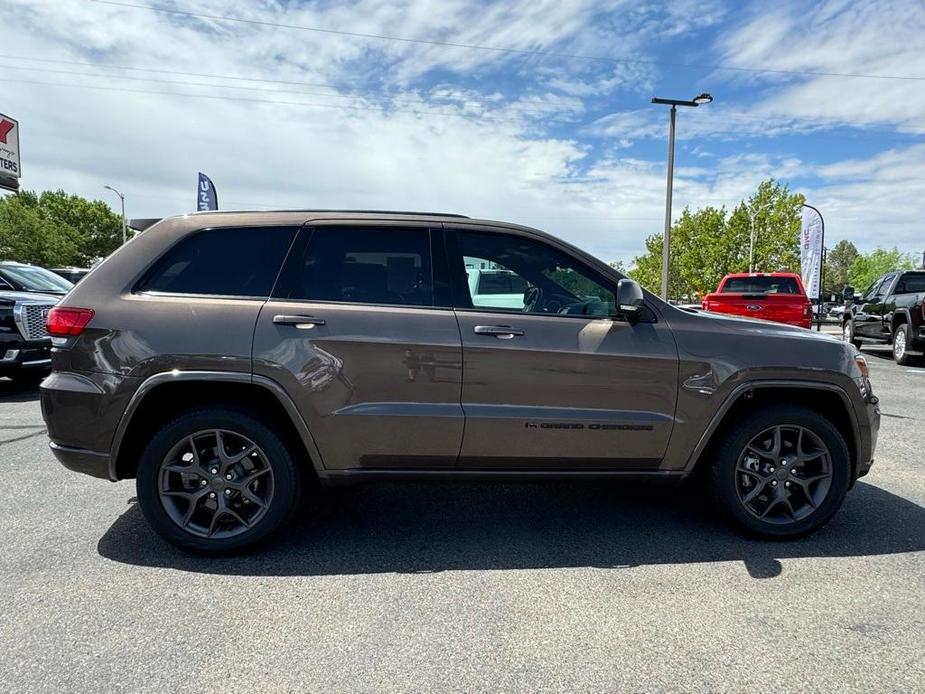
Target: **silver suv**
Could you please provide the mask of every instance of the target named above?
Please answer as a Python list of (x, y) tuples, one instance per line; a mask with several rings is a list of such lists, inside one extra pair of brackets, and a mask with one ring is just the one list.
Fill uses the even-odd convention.
[[(113, 481), (135, 477), (141, 509), (154, 529), (175, 545), (206, 552), (237, 550), (265, 538), (283, 525), (301, 498), (337, 482), (391, 478), (704, 478), (723, 509), (747, 531), (769, 537), (793, 537), (817, 529), (837, 511), (850, 487), (871, 465), (880, 416), (863, 359), (852, 345), (799, 328), (673, 308), (587, 253), (534, 229), (446, 214), (304, 211), (296, 212), (194, 214), (159, 221), (111, 256), (49, 313), (48, 329), (53, 338), (53, 373), (42, 385), (42, 405), (54, 454), (68, 468)], [(482, 294), (474, 302), (466, 266), (502, 270), (521, 296)]]

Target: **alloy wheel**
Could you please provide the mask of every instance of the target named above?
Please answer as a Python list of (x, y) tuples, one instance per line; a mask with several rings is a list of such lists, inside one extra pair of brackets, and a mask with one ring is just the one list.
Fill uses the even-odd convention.
[(212, 538), (227, 538), (240, 535), (256, 525), (266, 513), (273, 498), (274, 476), (266, 455), (259, 446), (247, 437), (229, 430), (211, 429), (197, 432), (183, 439), (173, 446), (161, 463), (158, 476), (158, 496), (169, 518), (185, 531), (198, 536)]
[(894, 340), (893, 349), (894, 357), (897, 362), (902, 360), (906, 351), (906, 336), (904, 328), (900, 327), (896, 332), (894, 336)]
[(843, 325), (843, 340), (847, 342), (851, 342), (853, 338), (853, 326), (851, 321), (846, 321)]
[(803, 520), (815, 512), (827, 496), (832, 482), (832, 460), (828, 449), (819, 436), (805, 427), (794, 425), (780, 425), (766, 429), (752, 439), (739, 454), (735, 470), (737, 495), (742, 507), (750, 514), (766, 523), (781, 525)]

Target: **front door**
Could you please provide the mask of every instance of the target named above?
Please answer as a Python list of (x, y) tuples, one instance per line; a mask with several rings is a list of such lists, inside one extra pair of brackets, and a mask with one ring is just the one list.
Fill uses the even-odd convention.
[(896, 277), (895, 273), (884, 277), (882, 281), (878, 280), (863, 297), (862, 302), (855, 314), (855, 334), (860, 337), (881, 338), (887, 337), (889, 333), (889, 326), (884, 327), (884, 317), (886, 310), (886, 300)]
[[(678, 353), (669, 327), (648, 307), (641, 321), (631, 324), (616, 312), (613, 283), (565, 249), (513, 233), (459, 228), (447, 236), (456, 310), (464, 349), (462, 403), (467, 420), (459, 466), (472, 469), (653, 469), (662, 461), (673, 426), (677, 391)], [(500, 288), (497, 297), (490, 293), (472, 294), (474, 283), (467, 281), (473, 270), (510, 275), (510, 281), (487, 284)], [(513, 305), (510, 287), (524, 288), (517, 305)]]
[(315, 223), (304, 227), (285, 264), (272, 297), (264, 306), (257, 321), (253, 354), (254, 372), (279, 382), (295, 401), (307, 423), (327, 469), (453, 467), (462, 440), (463, 418), (460, 402), (461, 376), (461, 349), (458, 325), (448, 301), (435, 300), (430, 231), (426, 225), (370, 226)]

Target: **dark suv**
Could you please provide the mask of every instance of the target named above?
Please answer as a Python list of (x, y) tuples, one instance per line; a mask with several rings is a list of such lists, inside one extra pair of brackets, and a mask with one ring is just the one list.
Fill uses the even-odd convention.
[(877, 343), (892, 344), (894, 360), (901, 365), (908, 365), (920, 362), (925, 354), (925, 270), (913, 271), (894, 271), (879, 277), (861, 296), (855, 296), (853, 288), (847, 287), (844, 294), (846, 305), (842, 320), (844, 339), (859, 348), (865, 340)]
[[(833, 516), (856, 479), (870, 470), (880, 417), (864, 360), (850, 344), (800, 328), (673, 308), (583, 251), (534, 229), (453, 215), (363, 212), (199, 213), (161, 221), (120, 248), (52, 310), (47, 323), (54, 340), (53, 373), (42, 385), (42, 405), (54, 453), (67, 468), (114, 481), (135, 477), (140, 507), (154, 529), (173, 544), (201, 551), (231, 551), (256, 542), (281, 527), (304, 495), (338, 482), (392, 478), (704, 478), (723, 509), (749, 531), (767, 537), (792, 537), (812, 531)], [(466, 273), (472, 267), (507, 270), (526, 288), (517, 307), (505, 293), (495, 306), (487, 293), (474, 305)]]

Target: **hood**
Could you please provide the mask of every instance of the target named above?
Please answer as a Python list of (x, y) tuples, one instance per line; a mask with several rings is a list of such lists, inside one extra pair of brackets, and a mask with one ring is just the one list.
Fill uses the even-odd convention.
[(5, 290), (0, 290), (0, 300), (23, 302), (57, 303), (61, 299), (63, 295), (59, 295), (46, 293)]
[(707, 322), (719, 330), (772, 337), (785, 337), (829, 343), (833, 342), (842, 343), (843, 341), (838, 337), (817, 331), (761, 319), (695, 310), (688, 311), (681, 309), (676, 309), (695, 319)]

